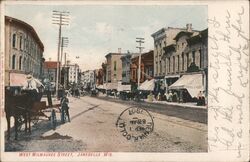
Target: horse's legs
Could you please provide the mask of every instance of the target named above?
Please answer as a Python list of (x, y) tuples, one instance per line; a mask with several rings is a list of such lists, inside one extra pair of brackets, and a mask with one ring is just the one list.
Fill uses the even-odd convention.
[(31, 133), (31, 115), (30, 111), (27, 115), (29, 127), (29, 133)]
[(25, 132), (29, 131), (28, 130), (27, 125), (28, 120), (27, 119), (27, 113), (25, 113), (24, 116), (25, 128)]
[(18, 117), (16, 116), (14, 117), (14, 121), (15, 135), (15, 140), (17, 140), (18, 134)]
[(6, 114), (7, 124), (7, 140), (11, 139), (10, 138), (10, 119), (11, 117), (7, 115)]

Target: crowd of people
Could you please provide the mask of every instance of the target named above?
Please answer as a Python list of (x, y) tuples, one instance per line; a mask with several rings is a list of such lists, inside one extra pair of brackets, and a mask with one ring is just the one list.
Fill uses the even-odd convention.
[(171, 90), (167, 91), (164, 93), (153, 94), (151, 91), (147, 97), (148, 101), (152, 101), (154, 100), (159, 101), (176, 102), (184, 103), (189, 102), (196, 102), (197, 104), (197, 106), (202, 106), (206, 105), (205, 100), (205, 95), (200, 90), (196, 97), (191, 97), (187, 90), (183, 89), (185, 90), (177, 91)]

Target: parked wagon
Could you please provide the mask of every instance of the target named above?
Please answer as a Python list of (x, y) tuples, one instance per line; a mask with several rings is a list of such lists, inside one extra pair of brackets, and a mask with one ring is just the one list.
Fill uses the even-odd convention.
[[(11, 91), (6, 88), (5, 91), (5, 110), (7, 122), (7, 132), (8, 140), (10, 137), (10, 119), (13, 115), (14, 121), (15, 139), (17, 139), (18, 133), (25, 124), (25, 131), (27, 131), (31, 132), (31, 123), (36, 124), (37, 124), (39, 120), (47, 120), (51, 121), (51, 123), (54, 130), (56, 127), (56, 112), (60, 112), (60, 104), (56, 104), (51, 106), (47, 106), (45, 101), (41, 101), (40, 102), (42, 94), (38, 94), (38, 98), (34, 102), (32, 93), (23, 91), (23, 92), (19, 94), (15, 94), (11, 93)], [(50, 112), (50, 115), (46, 115), (49, 114), (45, 112)]]

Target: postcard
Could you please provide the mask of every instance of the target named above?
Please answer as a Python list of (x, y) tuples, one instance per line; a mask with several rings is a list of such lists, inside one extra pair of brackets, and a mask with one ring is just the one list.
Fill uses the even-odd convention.
[(1, 1), (0, 47), (1, 85), (0, 97), (1, 115), (1, 162), (17, 161), (180, 161), (249, 161), (249, 5), (248, 1), (173, 1), (55, 1), (11, 1)]

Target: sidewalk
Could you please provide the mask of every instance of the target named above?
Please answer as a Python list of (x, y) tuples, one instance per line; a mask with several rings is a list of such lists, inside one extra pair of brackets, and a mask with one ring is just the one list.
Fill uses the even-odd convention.
[[(187, 108), (192, 108), (203, 109), (207, 109), (207, 106), (197, 106), (195, 102), (181, 103), (175, 102), (159, 101), (155, 101), (157, 100), (151, 101), (153, 102), (146, 100), (148, 99), (142, 99), (141, 101), (146, 103), (153, 104), (168, 105), (177, 106)], [(127, 100), (122, 100), (117, 97), (116, 98), (113, 96), (107, 96), (106, 94), (102, 94), (100, 93), (98, 97), (106, 97), (118, 100), (125, 101), (129, 101)], [(133, 101), (132, 99), (131, 101)]]

